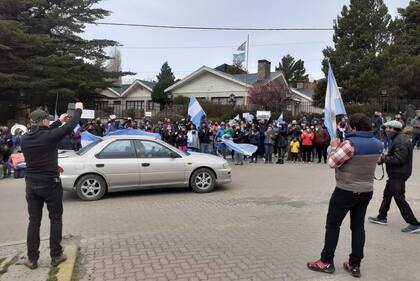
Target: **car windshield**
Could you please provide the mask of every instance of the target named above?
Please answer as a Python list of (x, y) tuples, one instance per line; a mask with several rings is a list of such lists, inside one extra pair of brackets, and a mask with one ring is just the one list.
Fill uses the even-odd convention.
[(90, 143), (84, 147), (83, 147), (78, 151), (75, 153), (80, 156), (83, 155), (87, 152), (92, 148), (102, 141), (102, 139), (99, 139)]

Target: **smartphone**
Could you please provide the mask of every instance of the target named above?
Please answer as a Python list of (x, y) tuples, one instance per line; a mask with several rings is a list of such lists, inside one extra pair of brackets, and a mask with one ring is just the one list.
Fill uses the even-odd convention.
[(68, 103), (67, 113), (69, 117), (73, 117), (75, 112), (75, 103)]

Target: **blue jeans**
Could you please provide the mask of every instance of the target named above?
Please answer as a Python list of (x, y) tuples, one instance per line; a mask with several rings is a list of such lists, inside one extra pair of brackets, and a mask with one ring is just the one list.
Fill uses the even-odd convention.
[(273, 145), (271, 144), (267, 144), (266, 142), (265, 147), (265, 159), (266, 161), (270, 161), (270, 162), (272, 161)]
[(211, 153), (211, 144), (207, 143), (201, 143), (200, 145), (200, 149), (202, 153), (212, 154)]
[(216, 147), (217, 151), (217, 154), (215, 155), (222, 156), (225, 160), (226, 158), (226, 145), (223, 143), (217, 143)]

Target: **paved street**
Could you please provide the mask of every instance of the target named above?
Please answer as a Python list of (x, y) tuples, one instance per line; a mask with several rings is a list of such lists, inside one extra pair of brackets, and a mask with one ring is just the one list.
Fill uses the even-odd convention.
[[(74, 194), (66, 193), (64, 200), (64, 233), (81, 237), (81, 253), (74, 280), (149, 280), (183, 280), (353, 280), (340, 266), (348, 256), (350, 247), (350, 235), (348, 217), (344, 222), (337, 251), (336, 262), (337, 271), (332, 275), (312, 272), (306, 269), (306, 262), (319, 257), (323, 242), (325, 219), (329, 197), (334, 187), (334, 171), (321, 164), (307, 164), (265, 165), (261, 163), (233, 167), (233, 183), (217, 187), (215, 192), (207, 194), (196, 194), (186, 189), (130, 192), (108, 195), (103, 200), (92, 202), (82, 202)], [(366, 224), (367, 238), (362, 272), (364, 280), (420, 280), (419, 254), (420, 250), (420, 235), (400, 233), (400, 229), (406, 225), (393, 201), (389, 218), (389, 226)], [(23, 180), (6, 179), (0, 181), (0, 245), (0, 255), (17, 246), (4, 246), (8, 243), (25, 239), (27, 219)], [(416, 151), (413, 176), (408, 183), (406, 196), (416, 215), (420, 218), (420, 151)], [(376, 215), (381, 200), (384, 182), (376, 182), (375, 195), (368, 209), (368, 215)], [(42, 236), (48, 237), (49, 227), (45, 209)]]

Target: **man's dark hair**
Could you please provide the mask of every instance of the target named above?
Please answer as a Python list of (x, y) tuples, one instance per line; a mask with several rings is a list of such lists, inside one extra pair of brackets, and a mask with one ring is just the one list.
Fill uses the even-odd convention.
[(357, 113), (352, 115), (351, 115), (349, 119), (350, 125), (351, 128), (355, 128), (358, 131), (371, 131), (372, 129), (372, 125), (371, 121), (365, 114), (361, 113)]

